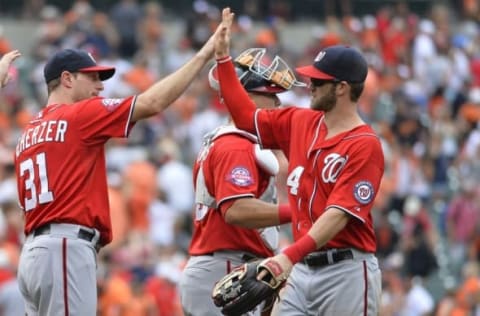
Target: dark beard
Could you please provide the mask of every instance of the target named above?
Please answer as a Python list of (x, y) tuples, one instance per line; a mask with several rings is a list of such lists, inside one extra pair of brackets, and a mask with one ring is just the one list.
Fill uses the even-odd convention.
[(311, 109), (320, 111), (327, 112), (331, 111), (335, 106), (337, 99), (335, 93), (335, 85), (332, 85), (331, 89), (328, 92), (328, 93), (319, 99), (314, 103), (311, 104)]

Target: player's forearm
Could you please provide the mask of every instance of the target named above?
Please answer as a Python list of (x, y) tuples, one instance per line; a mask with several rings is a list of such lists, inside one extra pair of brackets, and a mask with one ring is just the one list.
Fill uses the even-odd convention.
[(7, 65), (4, 63), (0, 62), (0, 88), (3, 88), (6, 84), (8, 73), (8, 65)]
[(209, 61), (210, 57), (201, 52), (199, 52), (190, 60), (178, 70), (156, 83), (137, 97), (134, 112), (132, 117), (132, 121), (136, 121), (159, 113), (169, 106), (172, 103), (182, 94), (205, 65)]
[(8, 74), (10, 64), (8, 60), (4, 58), (0, 60), (0, 88), (2, 88), (7, 84)]
[(220, 94), (231, 115), (236, 126), (251, 133), (256, 133), (254, 122), (254, 116), (256, 107), (252, 100), (251, 100), (238, 79), (235, 70), (231, 57), (229, 57), (217, 61), (218, 69), (218, 74), (220, 86)]
[(349, 216), (343, 211), (339, 209), (331, 207), (323, 215), (319, 217), (313, 225), (309, 232), (316, 242), (318, 248), (322, 247), (329, 241), (335, 237), (347, 224), (349, 220)]
[(336, 236), (347, 224), (349, 220), (349, 216), (344, 212), (335, 208), (331, 208), (318, 218), (309, 231), (308, 234), (298, 240), (284, 251), (284, 252), (293, 264), (301, 260), (304, 256), (313, 251), (324, 246), (327, 242)]
[(275, 204), (264, 202), (264, 201), (252, 198), (244, 198), (240, 199), (237, 199), (225, 213), (225, 221), (230, 224), (248, 228), (261, 228), (283, 224), (291, 221), (291, 214), (288, 205), (283, 205), (279, 210), (279, 206)]

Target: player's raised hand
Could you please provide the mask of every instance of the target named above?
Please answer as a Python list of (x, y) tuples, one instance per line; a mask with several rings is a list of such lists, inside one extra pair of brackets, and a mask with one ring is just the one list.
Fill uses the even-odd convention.
[(213, 56), (215, 48), (215, 43), (216, 39), (220, 33), (226, 29), (228, 29), (229, 30), (233, 20), (234, 15), (231, 11), (229, 7), (223, 9), (222, 14), (222, 20), (220, 24), (218, 25), (216, 30), (211, 36), (208, 41), (207, 41), (199, 52), (202, 56), (204, 56), (209, 59)]
[(3, 55), (3, 56), (0, 60), (0, 87), (4, 87), (8, 82), (9, 80), (8, 71), (11, 64), (14, 60), (21, 56), (21, 53), (17, 50), (13, 50)]
[(222, 22), (219, 26), (219, 28), (215, 34), (215, 58), (218, 59), (229, 56), (230, 52), (230, 39), (231, 27), (233, 20), (234, 14), (230, 13), (230, 9), (226, 8), (222, 13)]

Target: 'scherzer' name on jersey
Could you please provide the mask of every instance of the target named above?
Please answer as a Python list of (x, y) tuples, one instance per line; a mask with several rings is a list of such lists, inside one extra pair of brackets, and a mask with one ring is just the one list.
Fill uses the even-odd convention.
[(64, 120), (48, 120), (50, 121), (45, 121), (35, 127), (26, 129), (19, 140), (16, 149), (16, 156), (18, 157), (21, 152), (37, 144), (45, 142), (65, 142), (65, 134), (67, 130), (68, 126), (68, 122)]

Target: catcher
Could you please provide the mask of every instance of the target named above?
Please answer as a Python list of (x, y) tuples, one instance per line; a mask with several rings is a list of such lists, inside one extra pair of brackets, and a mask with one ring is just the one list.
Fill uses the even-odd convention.
[[(194, 218), (194, 231), (189, 250), (190, 257), (183, 273), (180, 285), (181, 302), (185, 315), (205, 316), (222, 315), (222, 310), (215, 306), (211, 298), (212, 290), (217, 280), (237, 267), (256, 258), (265, 258), (275, 254), (278, 246), (278, 225), (289, 222), (291, 218), (289, 205), (276, 205), (275, 176), (279, 169), (278, 161), (271, 150), (261, 150), (256, 137), (238, 129), (230, 121), (227, 125), (218, 127), (204, 137), (204, 143), (194, 165), (194, 176), (196, 207)], [(253, 48), (247, 50), (238, 56), (236, 64), (237, 76), (257, 107), (274, 109), (279, 106), (280, 102), (276, 94), (286, 91), (295, 85), (303, 85), (292, 76), (288, 82), (271, 78), (269, 70), (273, 64), (288, 72), (289, 68), (281, 58), (277, 56), (268, 64), (264, 62), (266, 49)], [(209, 72), (209, 84), (214, 90), (219, 90), (216, 65)], [(249, 315), (260, 315), (262, 308), (253, 306)], [(232, 315), (242, 315), (243, 311), (229, 311), (223, 308), (223, 312)]]

